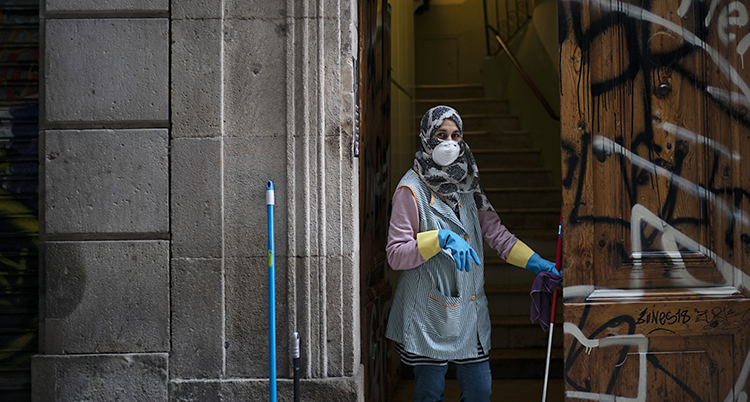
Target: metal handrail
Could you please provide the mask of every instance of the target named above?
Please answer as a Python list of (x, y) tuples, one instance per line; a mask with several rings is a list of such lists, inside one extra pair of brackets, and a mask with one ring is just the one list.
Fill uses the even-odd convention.
[[(494, 22), (497, 27), (496, 29), (489, 21), (488, 4), (487, 0), (483, 0), (484, 24), (490, 27), (507, 42), (519, 33), (532, 19), (532, 15), (529, 9), (529, 2), (532, 0), (491, 0), (494, 4), (496, 16)], [(493, 56), (501, 51), (501, 47), (492, 53), (490, 43), (491, 40), (487, 30), (485, 30), (486, 51), (488, 56)]]
[(494, 37), (505, 51), (514, 65), (528, 85), (536, 97), (553, 120), (560, 121), (560, 117), (552, 108), (541, 92), (530, 77), (525, 71), (507, 45), (499, 35), (499, 32), (487, 24), (487, 28), (495, 32)]

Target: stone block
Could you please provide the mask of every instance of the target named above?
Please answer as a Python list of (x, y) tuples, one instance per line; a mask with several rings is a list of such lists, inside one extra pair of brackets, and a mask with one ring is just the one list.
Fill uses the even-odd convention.
[[(218, 381), (190, 381), (170, 382), (170, 402), (190, 402), (194, 401), (211, 402), (229, 402), (262, 401), (269, 400), (269, 389), (268, 378), (260, 380), (253, 380), (233, 379)], [(356, 375), (351, 377), (335, 377), (323, 379), (303, 379), (300, 383), (301, 401), (350, 402), (364, 401), (363, 378), (361, 368)], [(293, 401), (293, 381), (280, 378), (277, 381), (277, 399), (281, 401)]]
[(45, 139), (43, 167), (45, 186), (43, 190), (46, 217), (42, 225), (47, 234), (56, 235), (73, 233), (102, 234), (118, 233), (167, 234), (169, 228), (168, 130), (152, 130), (75, 130), (47, 131), (43, 134)]
[(48, 122), (131, 122), (135, 121), (158, 122), (167, 122), (169, 118), (169, 20), (165, 18), (123, 19), (50, 19), (45, 22), (45, 37), (46, 49), (44, 56), (45, 93), (43, 97), (45, 112), (44, 119)]
[[(287, 2), (283, 0), (225, 0), (225, 14), (227, 18), (234, 19), (260, 18), (265, 19), (284, 19), (286, 15), (291, 14), (287, 12)], [(298, 12), (302, 10), (302, 2), (293, 2), (297, 3), (298, 13), (293, 14), (296, 16), (303, 16)], [(317, 11), (317, 6), (310, 5), (308, 14)]]
[[(44, 352), (61, 354), (76, 353), (115, 353), (168, 351), (170, 346), (169, 263), (168, 241), (88, 241), (84, 242), (46, 242), (42, 261), (46, 292), (43, 319), (52, 323), (46, 327), (44, 343), (48, 346)], [(58, 350), (51, 350), (50, 345), (57, 345)]]
[(173, 139), (171, 150), (171, 225), (173, 257), (221, 257), (223, 253), (222, 194), (222, 139), (204, 139)]
[[(227, 258), (225, 263), (226, 293), (226, 377), (247, 378), (268, 378), (269, 373), (268, 360), (268, 278), (267, 257), (254, 257), (250, 258)], [(293, 322), (287, 304), (287, 279), (286, 261), (280, 261), (277, 257), (275, 266), (276, 276), (275, 308), (276, 314), (276, 353), (278, 373), (288, 373), (291, 356), (289, 348)]]
[(223, 336), (222, 273), (222, 261), (218, 259), (172, 259), (172, 285), (171, 289), (172, 309), (172, 351), (169, 364), (170, 378), (220, 378), (223, 371), (223, 354), (224, 340)]
[(172, 105), (171, 109), (172, 119), (172, 138), (191, 137), (221, 136), (222, 112), (222, 76), (221, 72), (222, 44), (222, 22), (217, 19), (207, 19), (205, 20), (177, 20), (172, 22)]
[[(225, 122), (225, 135), (231, 137), (267, 137), (285, 135), (287, 128), (287, 87), (286, 32), (284, 20), (242, 19), (244, 20), (226, 20), (225, 25)], [(305, 94), (293, 94), (298, 97)]]
[(125, 11), (132, 12), (136, 11), (140, 12), (144, 11), (165, 12), (169, 12), (169, 0), (45, 0), (47, 13), (60, 11), (69, 12), (112, 11)]
[(171, 0), (171, 16), (173, 20), (184, 19), (215, 19), (222, 18), (222, 10), (223, 0)]
[[(222, 382), (218, 381), (170, 381), (169, 388), (170, 402), (225, 402), (222, 392)], [(263, 399), (248, 399), (248, 401), (254, 401)]]
[(125, 401), (139, 402), (144, 401), (168, 401), (167, 366), (167, 353), (151, 353), (144, 354), (96, 355), (71, 356), (47, 355), (37, 355), (32, 358), (32, 400), (49, 402), (56, 401), (88, 401), (92, 402)]
[[(284, 137), (262, 137), (258, 138), (225, 138), (224, 160), (225, 164), (225, 188), (224, 215), (225, 229), (225, 252), (227, 256), (267, 256), (267, 214), (265, 191), (267, 180), (273, 180), (275, 190), (275, 247), (281, 254), (287, 250), (287, 199), (292, 196), (286, 193), (286, 143)], [(300, 159), (306, 157), (299, 154)], [(294, 196), (302, 198), (302, 194)]]

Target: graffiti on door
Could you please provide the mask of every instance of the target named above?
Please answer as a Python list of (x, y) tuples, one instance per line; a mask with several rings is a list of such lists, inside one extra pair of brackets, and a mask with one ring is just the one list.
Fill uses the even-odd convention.
[[(750, 295), (750, 167), (743, 156), (750, 151), (750, 65), (745, 68), (744, 57), (750, 47), (750, 19), (746, 5), (738, 1), (657, 1), (560, 0), (559, 13), (561, 71), (563, 180), (565, 202), (566, 258), (572, 272), (565, 277), (566, 391), (567, 398), (620, 401), (673, 400), (746, 401), (750, 360), (749, 347), (740, 341), (750, 332), (750, 306), (745, 302)], [(694, 381), (704, 376), (711, 385)]]

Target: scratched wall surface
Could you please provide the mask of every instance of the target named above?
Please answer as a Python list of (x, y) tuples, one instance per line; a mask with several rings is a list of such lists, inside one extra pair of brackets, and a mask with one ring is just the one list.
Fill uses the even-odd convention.
[(10, 401), (30, 400), (30, 357), (37, 349), (38, 305), (38, 216), (37, 196), (38, 150), (38, 35), (39, 29), (38, 2), (24, 1), (0, 1), (0, 96), (0, 206), (0, 299), (0, 391), (1, 399)]
[(568, 400), (657, 401), (747, 401), (750, 362), (750, 168), (746, 160), (750, 151), (750, 64), (745, 68), (744, 57), (750, 45), (750, 15), (746, 2), (712, 0), (628, 1), (606, 0), (560, 0), (559, 5), (564, 221), (563, 225), (566, 396)]

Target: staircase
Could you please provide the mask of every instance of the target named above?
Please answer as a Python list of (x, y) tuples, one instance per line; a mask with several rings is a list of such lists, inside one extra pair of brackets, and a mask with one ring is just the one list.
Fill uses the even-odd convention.
[[(458, 111), (464, 122), (464, 139), (471, 148), (479, 168), (481, 184), (505, 226), (544, 258), (555, 262), (557, 243), (557, 232), (561, 201), (561, 189), (551, 185), (552, 170), (541, 167), (540, 151), (531, 146), (528, 132), (520, 128), (518, 116), (510, 113), (508, 101), (501, 99), (485, 99), (482, 85), (431, 85), (415, 87), (415, 128), (425, 111), (438, 104), (449, 105)], [(494, 381), (499, 381), (498, 385), (493, 385), (493, 400), (517, 400), (497, 388), (511, 382), (537, 380), (540, 399), (546, 359), (547, 335), (537, 323), (530, 323), (529, 316), (531, 300), (529, 294), (535, 275), (531, 272), (509, 265), (485, 244), (485, 291), (488, 297), (492, 326), (492, 346), (490, 361)], [(558, 380), (551, 385), (548, 394), (548, 401), (562, 400), (563, 352), (562, 324), (554, 327), (552, 358), (550, 377)], [(562, 323), (562, 301), (558, 300), (558, 323)]]

